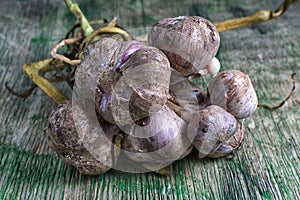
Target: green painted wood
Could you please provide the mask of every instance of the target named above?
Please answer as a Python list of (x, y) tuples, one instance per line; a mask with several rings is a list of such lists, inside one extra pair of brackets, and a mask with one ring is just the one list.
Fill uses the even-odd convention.
[[(281, 109), (273, 113), (259, 108), (251, 118), (245, 120), (247, 131), (246, 139), (242, 149), (237, 153), (233, 160), (219, 159), (208, 159), (198, 160), (196, 151), (184, 159), (174, 163), (174, 175), (164, 177), (153, 173), (139, 174), (130, 174), (112, 170), (103, 175), (90, 177), (81, 175), (73, 168), (60, 161), (44, 142), (43, 131), (49, 114), (55, 105), (45, 94), (38, 90), (25, 100), (12, 96), (3, 88), (6, 81), (19, 92), (33, 85), (21, 71), (22, 63), (36, 61), (50, 57), (50, 48), (62, 38), (75, 21), (73, 15), (68, 12), (63, 1), (35, 0), (19, 1), (1, 0), (0, 5), (0, 122), (0, 199), (299, 199), (300, 193), (300, 107), (293, 102), (296, 98), (300, 99), (300, 56), (300, 3), (295, 4), (286, 14), (277, 20), (258, 25), (222, 33), (220, 50), (218, 56), (224, 69), (232, 68), (242, 70), (250, 75), (258, 94), (260, 102), (271, 103), (279, 101), (291, 87), (290, 76), (294, 71), (298, 73), (296, 79), (297, 87), (294, 97)], [(227, 1), (207, 0), (171, 1), (145, 0), (104, 1), (80, 0), (80, 6), (89, 19), (118, 17), (121, 25), (127, 28), (135, 28), (148, 26), (165, 17), (184, 15), (201, 15), (215, 21), (220, 21), (253, 13), (259, 9), (267, 9), (276, 8), (280, 1), (265, 1), (251, 0), (244, 2), (235, 0)], [(208, 78), (198, 82), (204, 86), (207, 84)], [(71, 91), (64, 87), (69, 95)]]

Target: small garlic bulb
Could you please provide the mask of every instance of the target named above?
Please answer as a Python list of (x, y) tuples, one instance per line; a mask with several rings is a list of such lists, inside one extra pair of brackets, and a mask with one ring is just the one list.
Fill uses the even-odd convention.
[(220, 107), (215, 105), (211, 105), (199, 111), (191, 121), (188, 127), (188, 131), (195, 133), (195, 137), (193, 143), (193, 144), (199, 152), (199, 157), (205, 157), (209, 153), (217, 148), (224, 142), (233, 135), (236, 130), (237, 125), (237, 121), (234, 116), (229, 113)]
[(213, 105), (217, 105), (221, 107), (233, 115), (238, 119), (242, 119), (247, 117), (251, 115), (257, 108), (258, 102), (257, 96), (249, 76), (237, 70), (225, 70), (218, 74), (213, 78), (209, 84), (208, 89), (209, 102)]

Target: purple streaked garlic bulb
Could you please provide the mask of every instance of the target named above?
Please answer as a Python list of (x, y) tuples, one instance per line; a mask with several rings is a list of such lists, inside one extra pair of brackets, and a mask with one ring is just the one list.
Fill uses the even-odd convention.
[(160, 168), (170, 164), (174, 161), (182, 157), (190, 147), (191, 143), (186, 132), (187, 124), (172, 110), (168, 106), (164, 105), (160, 110), (145, 120), (142, 126), (137, 126), (133, 127), (130, 131), (125, 134), (122, 144), (122, 149), (126, 151), (126, 155), (132, 160), (139, 163), (150, 164), (157, 164), (157, 169), (161, 169)]
[(146, 117), (158, 111), (166, 102), (169, 95), (169, 85), (171, 73), (170, 66), (168, 59), (161, 51), (154, 47), (143, 47), (135, 51), (135, 52), (117, 67), (117, 72), (121, 75), (117, 82), (113, 86), (111, 91), (107, 94), (102, 88), (101, 81), (97, 82), (99, 83), (96, 90), (96, 109), (99, 114), (109, 122), (121, 125), (125, 125)]
[(192, 132), (193, 131), (195, 135), (193, 142), (193, 144), (199, 152), (199, 157), (203, 157), (215, 149), (233, 135), (236, 130), (237, 126), (237, 121), (234, 116), (229, 113), (220, 107), (215, 105), (211, 105), (199, 111), (191, 121), (188, 126), (188, 131)]
[(216, 75), (210, 82), (208, 88), (208, 92), (210, 104), (217, 105), (221, 107), (233, 115), (238, 119), (242, 119), (247, 117), (251, 115), (256, 109), (258, 104), (258, 99), (256, 93), (249, 76), (242, 72), (237, 70), (225, 70)]
[(238, 149), (241, 146), (244, 139), (246, 130), (243, 123), (244, 122), (238, 121), (236, 130), (234, 134), (227, 140), (220, 145), (216, 150), (208, 154), (207, 157), (213, 158), (217, 158), (224, 157), (232, 153)]
[[(78, 127), (83, 127), (82, 130), (91, 125), (86, 121), (81, 121), (80, 124), (75, 125), (73, 115), (82, 115), (83, 111), (79, 108), (72, 107), (72, 101), (66, 101), (55, 108), (52, 112), (49, 118), (49, 122), (47, 127), (45, 130), (45, 134), (48, 144), (52, 150), (56, 152), (61, 159), (68, 164), (72, 165), (78, 169), (80, 173), (84, 174), (95, 175), (104, 173), (108, 171), (112, 166), (107, 165), (100, 161), (96, 159), (86, 147), (83, 141), (83, 136), (86, 134), (88, 138), (88, 132), (79, 132)], [(112, 163), (116, 162), (118, 155), (113, 152), (111, 148), (112, 144), (106, 144), (107, 146), (102, 146), (102, 152), (98, 152), (98, 155), (101, 155), (104, 161)], [(99, 121), (102, 127), (105, 132), (105, 134), (109, 141), (113, 141), (113, 137), (119, 132), (119, 128), (113, 125), (107, 123), (103, 121)]]
[(172, 67), (177, 70), (184, 76), (190, 76), (206, 68), (208, 64), (215, 56), (218, 50), (220, 42), (220, 38), (215, 26), (209, 20), (196, 16), (182, 16), (180, 17), (164, 19), (154, 25), (151, 30), (148, 37), (149, 44), (163, 51), (169, 59)]

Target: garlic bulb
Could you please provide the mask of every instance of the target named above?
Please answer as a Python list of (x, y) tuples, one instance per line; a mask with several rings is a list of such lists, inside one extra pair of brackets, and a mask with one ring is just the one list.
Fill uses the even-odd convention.
[(188, 129), (191, 133), (194, 130), (195, 137), (193, 141), (193, 144), (199, 152), (199, 157), (203, 157), (212, 151), (217, 148), (225, 141), (233, 135), (235, 131), (237, 126), (237, 122), (233, 115), (230, 114), (220, 107), (215, 105), (211, 105), (199, 111), (188, 125)]
[(112, 84), (112, 90), (106, 93), (101, 84), (106, 81), (98, 81), (98, 84), (96, 92), (96, 109), (99, 114), (108, 121), (120, 125), (124, 125), (131, 124), (136, 121), (148, 116), (156, 112), (166, 103), (169, 92), (169, 85), (171, 73), (168, 59), (161, 51), (153, 47), (142, 47), (134, 52), (134, 53), (119, 65), (116, 71), (120, 76), (116, 82)]
[(164, 52), (169, 59), (172, 67), (180, 72), (184, 76), (190, 76), (205, 68), (209, 62), (213, 59), (217, 52), (219, 47), (220, 41), (219, 35), (213, 23), (201, 17), (195, 16), (185, 16), (181, 17), (171, 18), (164, 19), (154, 25), (149, 34), (148, 39), (150, 45), (156, 47)]
[(209, 84), (208, 89), (209, 102), (213, 105), (217, 105), (221, 107), (233, 115), (238, 119), (242, 119), (248, 117), (256, 110), (258, 103), (257, 96), (249, 76), (237, 70), (226, 70), (221, 72), (214, 77)]
[[(52, 150), (54, 150), (63, 161), (77, 168), (82, 174), (86, 174), (95, 175), (104, 173), (108, 171), (112, 166), (105, 165), (105, 164), (94, 157), (87, 149), (84, 144), (83, 139), (83, 134), (90, 134), (87, 132), (78, 132), (78, 126), (85, 128), (85, 127), (90, 126), (87, 121), (83, 121), (75, 126), (73, 115), (80, 114), (81, 110), (77, 108), (72, 107), (72, 101), (66, 101), (54, 109), (49, 118), (49, 124), (45, 130), (45, 134), (48, 144)], [(97, 152), (102, 155), (102, 159), (106, 161), (105, 163), (111, 163), (116, 162), (118, 155), (113, 152), (110, 144), (108, 144), (107, 147), (102, 148), (103, 152)], [(119, 132), (118, 128), (103, 121), (101, 121), (101, 125), (105, 131), (107, 138), (111, 141), (113, 141), (113, 137)]]
[(178, 159), (187, 152), (190, 148), (191, 143), (188, 138), (188, 134), (186, 132), (186, 123), (178, 116), (167, 106), (165, 105), (156, 113), (147, 119), (147, 121), (142, 128), (137, 126), (131, 128), (124, 137), (122, 144), (122, 149), (126, 151), (126, 155), (133, 161), (147, 165), (152, 164), (152, 168), (153, 170), (155, 165), (157, 170), (170, 164), (174, 161)]

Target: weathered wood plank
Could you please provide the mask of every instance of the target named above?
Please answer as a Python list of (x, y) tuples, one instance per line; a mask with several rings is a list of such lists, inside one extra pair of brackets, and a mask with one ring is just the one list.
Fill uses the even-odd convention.
[[(3, 86), (8, 81), (18, 92), (33, 85), (21, 72), (22, 63), (48, 58), (52, 46), (62, 38), (75, 21), (74, 17), (67, 10), (62, 1), (31, 0), (25, 1), (11, 1), (5, 0), (0, 2), (0, 59), (0, 126), (0, 199), (198, 199), (297, 199), (300, 195), (300, 107), (293, 102), (296, 98), (300, 99), (299, 76), (296, 77), (297, 89), (293, 98), (280, 110), (275, 113), (260, 109), (250, 118), (246, 120), (247, 134), (244, 146), (232, 160), (220, 159), (197, 159), (197, 152), (174, 164), (174, 175), (166, 177), (151, 173), (143, 174), (129, 174), (112, 170), (101, 176), (82, 176), (73, 168), (64, 164), (54, 155), (45, 142), (42, 132), (50, 112), (54, 105), (42, 92), (37, 90), (26, 101), (9, 95)], [(224, 69), (231, 68), (242, 70), (251, 76), (261, 102), (272, 103), (280, 100), (291, 87), (290, 74), (300, 71), (300, 32), (299, 15), (300, 3), (297, 3), (283, 16), (277, 20), (221, 34), (221, 46), (218, 56)], [(183, 15), (201, 15), (215, 21), (219, 21), (252, 13), (261, 8), (275, 8), (281, 1), (263, 1), (253, 0), (245, 2), (234, 1), (178, 1), (138, 0), (114, 1), (81, 1), (80, 6), (90, 19), (118, 17), (122, 26), (133, 28), (151, 25), (163, 17)], [(206, 85), (205, 80), (198, 81)]]

